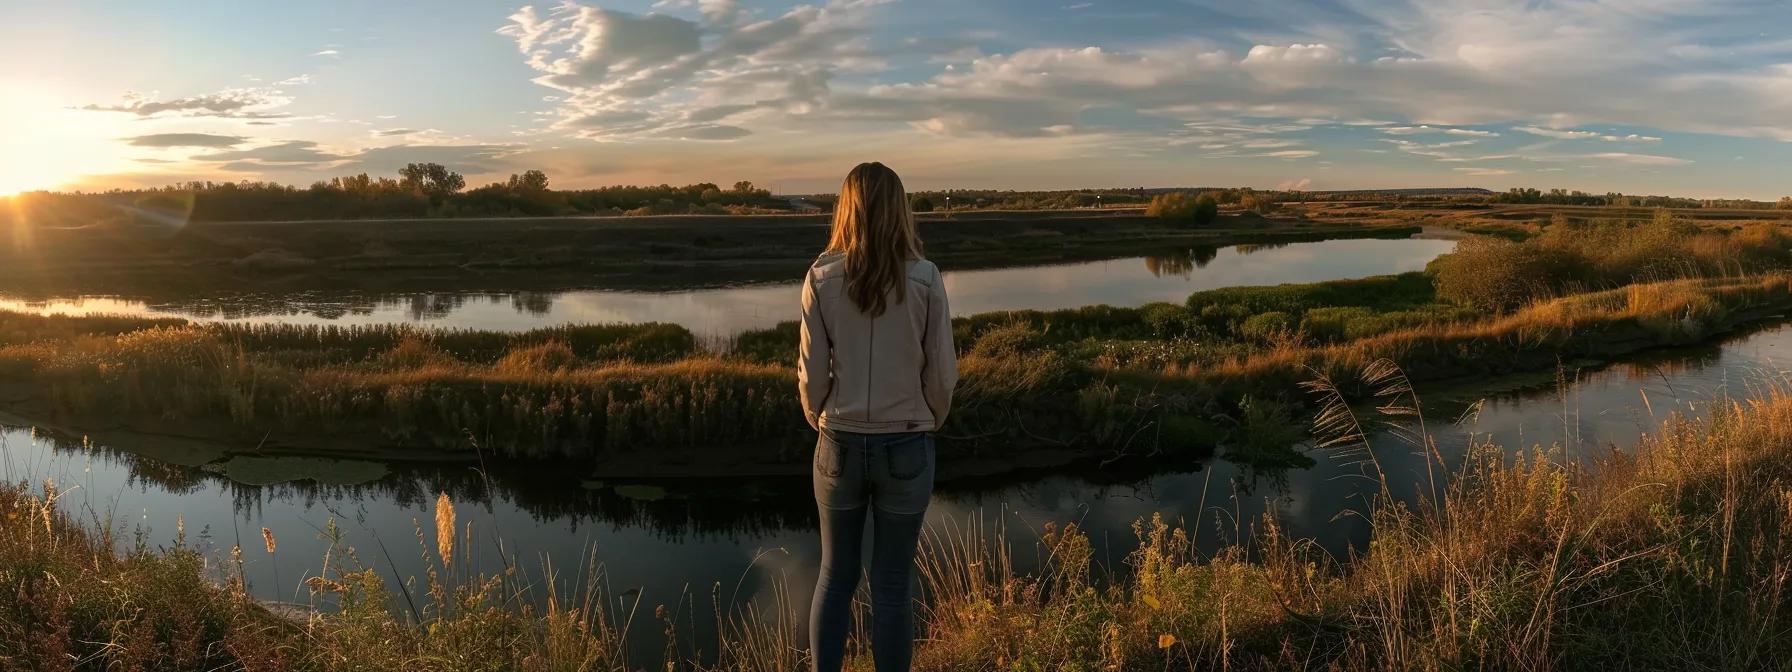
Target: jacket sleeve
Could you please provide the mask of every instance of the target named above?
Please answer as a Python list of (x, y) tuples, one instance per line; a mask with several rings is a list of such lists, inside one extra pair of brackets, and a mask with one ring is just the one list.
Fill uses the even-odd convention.
[(933, 415), (936, 429), (942, 428), (950, 409), (954, 389), (958, 379), (951, 313), (943, 280), (936, 266), (928, 298), (928, 317), (923, 339), (923, 354), (925, 359), (922, 371), (922, 388), (923, 396)]
[(806, 419), (811, 426), (819, 430), (819, 416), (832, 388), (831, 351), (831, 340), (827, 332), (815, 290), (813, 272), (805, 276), (801, 301), (802, 313), (800, 325), (798, 368), (799, 397)]

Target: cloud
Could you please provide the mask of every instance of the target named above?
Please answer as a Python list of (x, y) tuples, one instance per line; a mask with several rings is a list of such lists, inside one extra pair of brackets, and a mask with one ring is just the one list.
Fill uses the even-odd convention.
[(1276, 190), (1281, 191), (1306, 191), (1311, 185), (1311, 178), (1300, 178), (1302, 179), (1285, 181), (1281, 182), (1276, 185)]
[(1444, 134), (1475, 137), (1500, 137), (1499, 133), (1490, 131), (1471, 129), (1440, 127), (1435, 127), (1427, 125), (1417, 126), (1399, 126), (1385, 127), (1380, 129), (1383, 133), (1393, 135)]
[(504, 172), (515, 169), (507, 160), (526, 149), (523, 145), (501, 144), (401, 144), (354, 151), (335, 151), (326, 149), (314, 141), (284, 141), (271, 144), (235, 150), (206, 153), (190, 157), (190, 161), (211, 165), (222, 171), (254, 173), (298, 182), (328, 174), (393, 174), (408, 163), (438, 162), (466, 175)]
[(233, 147), (247, 141), (246, 137), (218, 135), (199, 133), (164, 133), (130, 137), (120, 140), (132, 146), (160, 148), (185, 147), (223, 148)]
[(1295, 159), (1310, 158), (1318, 155), (1319, 152), (1311, 150), (1285, 150), (1256, 154), (1252, 156), (1267, 158), (1274, 158)]
[(1540, 128), (1529, 126), (1520, 126), (1512, 130), (1539, 136), (1560, 139), (1592, 139), (1600, 136), (1598, 132)]
[(1676, 157), (1622, 152), (1605, 152), (1586, 155), (1586, 158), (1591, 158), (1612, 161), (1634, 165), (1649, 166), (1676, 166), (1690, 164), (1694, 161)]
[(392, 129), (374, 131), (374, 135), (383, 137), (388, 136), (397, 136), (408, 135), (422, 132), (422, 129), (398, 128)]
[(77, 108), (81, 110), (128, 113), (143, 117), (170, 116), (263, 119), (290, 116), (269, 110), (289, 104), (292, 100), (273, 89), (249, 88), (245, 89), (229, 89), (210, 94), (163, 101), (135, 92), (125, 94), (121, 103), (113, 105), (88, 104)]
[[(1792, 140), (1792, 69), (1736, 60), (1738, 54), (1792, 56), (1757, 29), (1791, 17), (1782, 10), (1745, 0), (1655, 0), (1646, 12), (1613, 11), (1600, 0), (1517, 3), (1395, 1), (1352, 5), (1350, 21), (1336, 21), (1337, 7), (1314, 0), (1281, 0), (1273, 32), (1222, 27), (1186, 41), (1029, 48), (984, 55), (988, 42), (922, 77), (891, 65), (906, 47), (868, 40), (866, 27), (880, 2), (835, 0), (763, 19), (731, 1), (661, 2), (657, 8), (699, 10), (695, 18), (566, 4), (553, 9), (523, 8), (499, 31), (515, 40), (539, 83), (565, 92), (555, 120), (558, 129), (605, 140), (663, 135), (670, 129), (725, 120), (740, 133), (767, 127), (806, 129), (829, 124), (903, 124), (932, 134), (1039, 138), (1102, 134), (1182, 139), (1186, 123), (1231, 118), (1308, 120), (1347, 124), (1390, 119), (1388, 135), (1431, 133), (1479, 138), (1499, 137), (1499, 132), (1461, 127), (1514, 123), (1526, 134), (1595, 123)], [(1613, 142), (1655, 142), (1654, 136), (1596, 134), (1585, 137)]]
[(1499, 176), (1512, 175), (1515, 171), (1497, 168), (1469, 167), (1458, 167), (1453, 170), (1472, 176)]
[(323, 57), (336, 58), (340, 56), (340, 50), (331, 48), (329, 49), (323, 49), (313, 53), (310, 55), (317, 57)]
[(1267, 138), (1261, 139), (1248, 140), (1240, 144), (1240, 147), (1256, 149), (1266, 149), (1299, 146), (1303, 141), (1288, 139), (1272, 139)]
[[(657, 13), (638, 14), (569, 2), (544, 12), (525, 5), (498, 32), (513, 39), (535, 73), (534, 82), (563, 92), (554, 127), (585, 137), (603, 140), (645, 136), (730, 139), (751, 133), (743, 126), (713, 124), (724, 117), (745, 114), (804, 114), (819, 109), (836, 73), (870, 68), (863, 27), (867, 11), (888, 0), (831, 0), (820, 6), (800, 5), (773, 19), (754, 20), (732, 0), (697, 1), (698, 21)], [(690, 6), (687, 1), (659, 6)], [(727, 108), (728, 114), (716, 115), (716, 108)]]
[(469, 144), (465, 145), (397, 145), (367, 149), (345, 157), (346, 161), (334, 169), (345, 172), (366, 172), (372, 174), (391, 174), (411, 162), (435, 162), (467, 175), (510, 171), (515, 168), (508, 159), (525, 150), (525, 146), (512, 144)]
[(732, 140), (750, 135), (751, 131), (740, 127), (716, 124), (697, 124), (688, 126), (665, 129), (656, 134), (661, 137), (700, 140)]
[(253, 148), (196, 155), (191, 158), (195, 161), (208, 162), (236, 162), (240, 165), (251, 166), (321, 166), (346, 159), (351, 157), (331, 153), (320, 150), (317, 141), (288, 141)]

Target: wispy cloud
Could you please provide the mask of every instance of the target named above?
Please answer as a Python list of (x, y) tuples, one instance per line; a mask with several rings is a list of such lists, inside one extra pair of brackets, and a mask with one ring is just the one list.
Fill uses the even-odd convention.
[(1622, 142), (1653, 143), (1662, 141), (1661, 137), (1633, 134), (1622, 135), (1608, 134), (1592, 131), (1565, 129), (1542, 128), (1531, 126), (1520, 126), (1513, 129), (1521, 132), (1549, 138), (1573, 140), (1591, 140), (1595, 139), (1607, 142)]
[(235, 118), (261, 119), (289, 116), (272, 110), (290, 104), (291, 99), (272, 89), (258, 88), (226, 89), (210, 94), (167, 100), (159, 100), (153, 96), (132, 92), (124, 94), (122, 103), (109, 105), (90, 104), (79, 107), (83, 110), (130, 113), (140, 117), (171, 116)]
[(1678, 166), (1691, 164), (1693, 161), (1681, 158), (1666, 156), (1620, 152), (1604, 152), (1586, 155), (1590, 158), (1605, 160), (1634, 165), (1651, 166)]
[(1491, 131), (1473, 129), (1442, 127), (1434, 127), (1427, 125), (1417, 126), (1395, 126), (1380, 128), (1381, 132), (1392, 135), (1443, 134), (1476, 137), (1500, 137), (1499, 133)]
[(224, 148), (233, 147), (247, 141), (246, 137), (207, 134), (203, 133), (164, 133), (138, 136), (120, 139), (125, 143), (137, 147), (164, 148), (187, 147), (212, 148)]

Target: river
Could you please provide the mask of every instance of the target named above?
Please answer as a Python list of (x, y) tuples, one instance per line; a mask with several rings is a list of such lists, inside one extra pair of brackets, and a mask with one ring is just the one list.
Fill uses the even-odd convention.
[[(221, 558), (240, 542), (252, 593), (267, 599), (306, 602), (302, 581), (322, 565), (325, 521), (336, 520), (347, 542), (389, 579), (424, 574), (413, 526), (430, 531), (436, 494), (449, 492), (462, 525), (471, 525), (473, 562), (494, 571), (509, 557), (529, 572), (549, 561), (569, 575), (594, 556), (611, 591), (652, 605), (692, 598), (703, 615), (715, 590), (724, 604), (766, 595), (782, 582), (796, 604), (806, 605), (818, 553), (807, 480), (710, 481), (674, 490), (582, 480), (580, 470), (407, 464), (311, 458), (233, 457), (145, 438), (97, 446), (75, 437), (11, 426), (0, 433), (0, 475), (11, 481), (52, 479), (66, 492), (61, 504), (84, 519), (110, 521), (126, 544), (138, 539), (153, 547), (172, 543), (178, 519), (191, 542)], [(1342, 556), (1368, 541), (1365, 522), (1339, 513), (1360, 508), (1377, 488), (1357, 455), (1309, 448), (1315, 467), (1278, 474), (1249, 474), (1222, 459), (1140, 478), (1084, 472), (960, 486), (938, 492), (929, 511), (930, 524), (944, 532), (976, 525), (1011, 544), (1018, 569), (1029, 567), (1035, 538), (1045, 523), (1077, 522), (1094, 539), (1099, 562), (1118, 571), (1132, 546), (1132, 522), (1156, 514), (1191, 527), (1205, 553), (1248, 534), (1250, 522), (1273, 510), (1289, 532)], [(1581, 456), (1625, 446), (1673, 412), (1697, 412), (1711, 399), (1747, 393), (1782, 379), (1781, 361), (1792, 349), (1792, 329), (1776, 325), (1697, 348), (1655, 352), (1596, 370), (1562, 372), (1561, 380), (1508, 381), (1508, 391), (1438, 390), (1428, 426), (1448, 464), (1457, 466), (1471, 441), (1488, 439), (1510, 448), (1557, 443)], [(948, 278), (957, 311), (1174, 300), (1204, 287), (1327, 279), (1413, 270), (1450, 245), (1446, 241), (1332, 241), (1263, 249), (1229, 248), (1186, 258), (1144, 258), (1047, 267), (952, 273)], [(791, 298), (788, 285), (649, 295), (692, 306), (699, 295), (717, 297), (710, 312), (614, 302), (623, 293), (571, 292), (552, 297), (540, 312), (470, 300), (443, 312), (419, 313), (379, 306), (334, 319), (424, 321), (435, 324), (516, 328), (580, 319), (582, 307), (604, 304), (618, 316), (703, 317), (716, 333), (777, 320), (770, 303), (737, 314), (721, 296)], [(1409, 497), (1425, 488), (1427, 469), (1418, 449), (1391, 432), (1377, 432), (1369, 440), (1397, 495)], [(210, 319), (329, 320), (311, 308), (296, 307), (257, 315), (201, 315)], [(83, 310), (109, 304), (72, 299), (33, 303), (43, 310)], [(658, 625), (640, 625), (637, 648), (652, 653)], [(265, 526), (278, 538), (278, 553), (267, 554), (257, 538)], [(195, 314), (137, 303), (137, 312)]]
[[(724, 339), (741, 331), (762, 328), (795, 319), (800, 268), (792, 269), (793, 282), (661, 292), (582, 289), (554, 292), (473, 292), (372, 294), (325, 292), (248, 293), (151, 298), (128, 294), (25, 297), (0, 292), (0, 309), (48, 314), (117, 314), (221, 321), (353, 325), (409, 323), (446, 328), (517, 331), (564, 324), (666, 322), (683, 325), (707, 340)], [(1314, 282), (1420, 270), (1426, 263), (1453, 248), (1454, 240), (1415, 238), (1330, 240), (1317, 242), (1182, 249), (1149, 256), (1067, 264), (947, 272), (944, 276), (955, 315), (1018, 309), (1059, 309), (1098, 304), (1137, 305), (1158, 301), (1181, 302), (1193, 291), (1230, 286)]]

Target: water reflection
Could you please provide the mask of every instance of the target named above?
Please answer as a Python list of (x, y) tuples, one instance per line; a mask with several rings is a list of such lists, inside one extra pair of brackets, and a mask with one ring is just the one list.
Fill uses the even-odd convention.
[[(1218, 256), (1218, 249), (1210, 247), (1197, 247), (1144, 258), (1146, 269), (1155, 277), (1176, 276), (1188, 279), (1195, 269), (1203, 268)], [(1232, 248), (1242, 254), (1249, 254), (1243, 250), (1248, 246), (1240, 245)]]
[[(61, 502), (84, 519), (112, 520), (127, 541), (137, 529), (152, 545), (171, 541), (177, 515), (221, 552), (266, 526), (278, 536), (280, 554), (249, 553), (246, 572), (255, 595), (299, 600), (301, 580), (317, 569), (326, 547), (317, 535), (330, 517), (339, 520), (348, 542), (391, 578), (424, 573), (412, 533), (417, 522), (429, 520), (435, 495), (445, 492), (456, 502), (457, 518), (474, 525), (473, 565), (489, 570), (510, 561), (531, 568), (550, 558), (558, 567), (577, 566), (587, 552), (597, 553), (613, 590), (639, 589), (646, 605), (673, 602), (693, 592), (705, 600), (715, 585), (728, 587), (724, 599), (751, 599), (786, 581), (794, 604), (805, 604), (818, 555), (808, 483), (803, 479), (713, 481), (675, 487), (581, 481), (579, 468), (528, 466), (346, 462), (324, 474), (308, 463), (239, 465), (228, 455), (131, 443), (89, 445), (14, 429), (0, 432), (0, 465), (7, 480), (55, 478), (69, 493)], [(971, 520), (1003, 534), (1022, 572), (1031, 568), (1033, 544), (1043, 523), (1075, 521), (1091, 535), (1100, 562), (1118, 572), (1133, 545), (1132, 522), (1156, 514), (1189, 526), (1204, 554), (1250, 536), (1264, 513), (1273, 513), (1288, 534), (1311, 539), (1340, 558), (1365, 547), (1370, 532), (1363, 518), (1342, 513), (1362, 509), (1378, 487), (1360, 462), (1337, 453), (1314, 451), (1315, 467), (1264, 478), (1221, 461), (1138, 478), (1096, 470), (941, 491), (927, 514), (937, 529), (963, 529)], [(1532, 378), (1530, 390), (1486, 395), (1483, 390), (1423, 389), (1440, 450), (1451, 466), (1459, 464), (1472, 440), (1491, 439), (1510, 449), (1560, 442), (1570, 458), (1628, 445), (1671, 413), (1698, 413), (1706, 400), (1747, 393), (1785, 378), (1777, 363), (1792, 346), (1792, 329), (1774, 328), (1711, 346), (1652, 354), (1601, 370), (1564, 372), (1559, 390), (1545, 375)], [(1369, 440), (1396, 496), (1410, 500), (1431, 487), (1425, 461), (1417, 447), (1383, 431)], [(634, 635), (645, 652), (654, 650), (652, 627)], [(1479, 410), (1461, 425), (1448, 422), (1468, 406)]]
[[(352, 325), (412, 323), (473, 329), (513, 331), (573, 323), (658, 321), (680, 324), (705, 337), (724, 338), (744, 330), (768, 327), (795, 318), (796, 284), (775, 284), (665, 292), (605, 290), (366, 293), (351, 291), (305, 291), (194, 296), (96, 295), (56, 296), (0, 296), (0, 308), (40, 313), (175, 316), (197, 320)], [(1286, 244), (1188, 248), (1146, 257), (1043, 266), (948, 272), (945, 277), (956, 315), (1015, 309), (1058, 309), (1097, 304), (1138, 305), (1156, 301), (1181, 302), (1191, 292), (1214, 287), (1320, 281), (1419, 270), (1432, 259), (1452, 249), (1454, 241), (1359, 239)]]
[[(301, 461), (239, 463), (246, 457), (125, 444), (91, 444), (13, 429), (3, 434), (7, 478), (76, 475), (91, 482), (84, 496), (113, 502), (166, 526), (177, 513), (221, 527), (272, 527), (278, 532), (307, 534), (291, 524), (320, 525), (331, 510), (359, 510), (365, 519), (407, 518), (425, 513), (439, 492), (508, 522), (503, 530), (551, 539), (544, 547), (515, 547), (556, 554), (584, 535), (623, 535), (639, 546), (611, 546), (632, 555), (695, 543), (728, 545), (739, 558), (773, 538), (805, 547), (814, 516), (806, 479), (723, 480), (662, 486), (587, 481), (578, 465), (433, 464), (336, 461), (320, 473), (317, 464)], [(1776, 361), (1792, 344), (1792, 329), (1776, 328), (1712, 346), (1659, 353), (1600, 370), (1564, 373), (1560, 390), (1545, 376), (1533, 377), (1531, 390), (1485, 395), (1479, 391), (1425, 390), (1432, 431), (1446, 460), (1457, 465), (1473, 439), (1489, 438), (1509, 448), (1556, 443), (1591, 454), (1605, 446), (1626, 444), (1673, 413), (1699, 412), (1703, 400), (1750, 393), (1785, 378)], [(1025, 542), (1039, 522), (1073, 520), (1116, 543), (1112, 562), (1124, 551), (1130, 521), (1159, 512), (1173, 519), (1213, 521), (1199, 503), (1226, 509), (1225, 519), (1249, 521), (1273, 509), (1294, 529), (1340, 554), (1361, 544), (1365, 530), (1332, 519), (1374, 489), (1355, 460), (1315, 451), (1316, 466), (1265, 478), (1223, 462), (1185, 466), (1178, 472), (1136, 477), (1093, 470), (1077, 476), (1051, 476), (998, 485), (983, 483), (942, 490), (934, 506), (938, 518), (997, 512), (1025, 522), (1015, 540)], [(1418, 448), (1385, 431), (1370, 439), (1397, 492), (1417, 493), (1426, 473)], [(1449, 422), (1471, 405), (1477, 412), (1460, 425)], [(717, 566), (700, 574), (716, 577)], [(554, 541), (550, 530), (568, 537)]]

